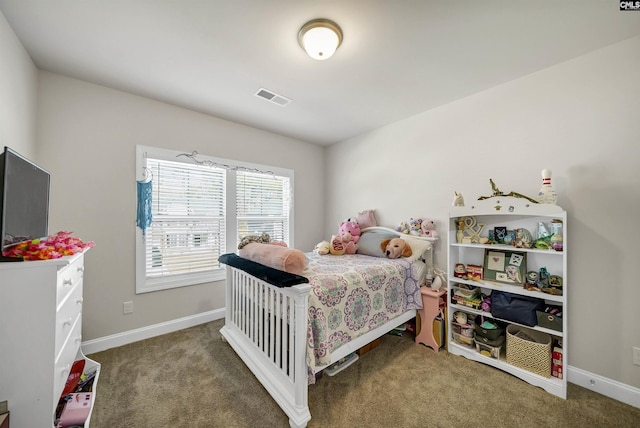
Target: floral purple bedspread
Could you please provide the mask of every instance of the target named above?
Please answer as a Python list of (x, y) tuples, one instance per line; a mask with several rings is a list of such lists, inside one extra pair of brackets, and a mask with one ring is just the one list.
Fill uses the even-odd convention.
[(418, 270), (405, 259), (389, 259), (360, 255), (322, 256), (312, 253), (307, 253), (308, 265), (303, 274), (308, 279), (312, 289), (309, 300), (309, 324), (307, 340), (307, 363), (309, 367), (309, 381), (313, 382), (313, 373), (316, 366), (329, 364), (332, 351), (409, 310), (422, 308)]

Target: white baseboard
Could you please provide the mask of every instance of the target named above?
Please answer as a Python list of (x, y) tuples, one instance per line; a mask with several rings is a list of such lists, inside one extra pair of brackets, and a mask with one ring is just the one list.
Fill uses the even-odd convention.
[(133, 330), (83, 342), (81, 346), (84, 353), (86, 355), (125, 345), (131, 343), (184, 329), (212, 321), (224, 318), (225, 314), (225, 308), (214, 310), (149, 326)]
[(568, 366), (568, 381), (582, 387), (640, 409), (640, 389), (620, 382), (597, 375), (575, 367)]

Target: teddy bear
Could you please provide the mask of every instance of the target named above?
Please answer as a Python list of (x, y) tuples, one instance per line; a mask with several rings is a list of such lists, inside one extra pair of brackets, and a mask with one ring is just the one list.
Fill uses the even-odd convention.
[(343, 241), (353, 241), (356, 245), (361, 235), (361, 229), (357, 221), (351, 219), (346, 221), (339, 224), (339, 234), (343, 239)]
[(422, 220), (421, 226), (422, 236), (430, 237), (433, 238), (437, 238), (438, 236), (438, 232), (434, 230), (435, 226), (435, 222), (431, 220)]
[(423, 219), (417, 218), (418, 219), (410, 218), (409, 225), (409, 234), (418, 236), (422, 235), (421, 224)]
[(348, 220), (339, 224), (339, 231), (338, 235), (342, 241), (344, 248), (344, 254), (355, 254), (357, 250), (357, 243), (360, 237), (361, 233), (360, 227), (357, 222), (352, 220)]

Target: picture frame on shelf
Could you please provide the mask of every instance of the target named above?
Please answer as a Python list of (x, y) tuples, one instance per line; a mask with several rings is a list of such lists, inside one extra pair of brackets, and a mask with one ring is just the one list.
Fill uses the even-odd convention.
[(516, 285), (523, 286), (526, 280), (526, 253), (517, 251), (503, 250), (485, 249), (483, 271), (483, 279), (491, 281)]
[(501, 244), (504, 244), (504, 240), (507, 234), (507, 229), (508, 228), (499, 226), (494, 228), (494, 237), (495, 241)]

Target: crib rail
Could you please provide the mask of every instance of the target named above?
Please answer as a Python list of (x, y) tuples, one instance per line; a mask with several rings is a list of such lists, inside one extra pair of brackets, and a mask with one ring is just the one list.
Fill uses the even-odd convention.
[(291, 426), (304, 427), (310, 418), (310, 413), (308, 409), (306, 347), (308, 316), (308, 296), (311, 288), (307, 283), (285, 288), (276, 287), (241, 270), (227, 265), (225, 326), (221, 329), (221, 333), (289, 417)]

